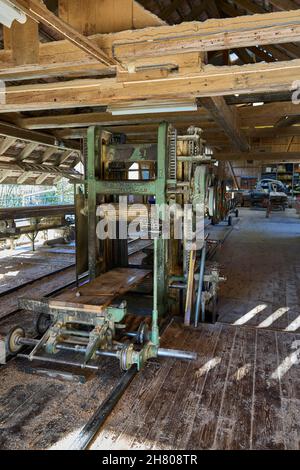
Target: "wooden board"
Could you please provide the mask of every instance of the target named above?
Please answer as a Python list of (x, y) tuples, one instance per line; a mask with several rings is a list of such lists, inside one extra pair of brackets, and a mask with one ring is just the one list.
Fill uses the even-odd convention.
[(84, 308), (91, 311), (93, 307), (96, 307), (95, 311), (99, 311), (103, 308), (108, 305), (118, 296), (124, 294), (141, 282), (146, 276), (150, 274), (149, 270), (136, 269), (132, 268), (117, 268), (103, 274), (92, 281), (79, 288), (72, 289), (60, 295), (53, 300), (49, 302), (49, 306), (53, 308), (81, 309)]

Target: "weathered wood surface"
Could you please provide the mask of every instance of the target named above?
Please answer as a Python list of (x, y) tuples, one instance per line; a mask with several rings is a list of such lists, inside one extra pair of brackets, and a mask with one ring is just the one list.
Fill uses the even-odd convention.
[[(295, 335), (270, 331), (250, 329), (217, 324), (202, 326), (196, 331), (175, 325), (169, 327), (166, 334), (173, 339), (168, 345), (172, 348), (172, 341), (179, 348), (198, 352), (197, 362), (183, 363), (174, 359), (161, 360), (155, 369), (149, 364), (135, 379), (109, 418), (93, 444), (92, 449), (242, 449), (298, 449), (300, 436), (299, 425), (300, 410), (299, 403), (299, 366), (295, 363), (282, 375), (280, 384), (277, 377), (277, 369), (285, 359), (285, 353), (280, 356), (278, 364), (277, 345), (280, 350), (291, 349)], [(282, 383), (289, 384), (292, 380), (294, 385), (283, 392)]]
[(148, 275), (150, 274), (150, 271), (146, 270), (130, 268), (116, 268), (103, 274), (92, 281), (78, 288), (66, 291), (58, 296), (48, 304), (54, 308), (87, 308), (87, 311), (91, 306), (96, 307), (104, 307), (111, 303), (116, 297), (125, 293), (138, 284)]
[[(149, 362), (132, 383), (103, 428), (92, 447), (98, 449), (260, 449), (299, 449), (299, 368), (297, 363), (289, 361), (286, 368), (287, 358), (294, 352), (295, 340), (300, 341), (300, 335), (222, 325), (203, 325), (197, 331), (174, 324), (167, 329), (162, 339), (163, 346), (197, 351), (199, 355), (197, 361), (188, 363), (170, 359), (162, 359)], [(31, 449), (48, 448), (54, 445), (59, 448), (67, 449), (78, 431), (99, 403), (116, 383), (119, 375), (116, 361), (105, 360), (100, 362), (102, 368), (96, 376), (92, 374), (86, 384), (78, 386), (68, 383), (62, 383), (54, 379), (40, 378), (23, 373), (16, 361), (1, 369), (0, 400), (0, 448), (5, 449)], [(281, 367), (280, 378), (277, 370)]]
[(8, 289), (20, 287), (27, 282), (34, 282), (37, 278), (54, 272), (60, 269), (66, 268), (74, 264), (75, 260), (72, 251), (62, 254), (52, 253), (51, 250), (42, 248), (33, 253), (26, 251), (12, 254), (8, 257), (4, 257), (0, 259), (0, 293), (4, 294)]
[[(297, 281), (299, 274), (295, 247), (299, 237), (299, 223), (292, 216), (273, 213), (271, 219), (265, 219), (264, 212), (242, 211), (241, 218), (245, 221), (235, 228), (220, 253), (220, 259), (227, 271), (228, 281), (222, 288), (222, 298), (231, 303), (233, 314), (228, 321), (211, 325), (201, 325), (196, 331), (174, 323), (168, 327), (162, 338), (162, 347), (198, 351), (198, 359), (193, 362), (182, 362), (171, 358), (150, 361), (134, 380), (94, 442), (92, 449), (299, 449), (300, 392), (299, 365), (300, 335), (290, 327), (299, 317), (299, 306), (276, 318), (275, 323), (259, 328), (255, 326), (270, 317), (273, 307), (292, 306), (299, 293)], [(68, 448), (76, 434), (118, 380), (120, 372), (116, 361), (100, 360), (101, 370), (95, 375), (90, 373), (88, 382), (79, 386), (25, 374), (14, 361), (1, 369), (0, 398), (0, 449), (25, 449)], [(268, 309), (251, 313), (245, 323), (234, 325), (229, 324), (242, 318), (262, 302), (268, 304)], [(242, 281), (232, 296), (234, 286), (229, 283), (231, 274), (237, 280), (243, 274)], [(221, 313), (229, 315), (230, 308), (221, 301), (220, 306)], [(279, 323), (289, 331), (279, 331)], [(237, 270), (240, 262), (242, 273)]]

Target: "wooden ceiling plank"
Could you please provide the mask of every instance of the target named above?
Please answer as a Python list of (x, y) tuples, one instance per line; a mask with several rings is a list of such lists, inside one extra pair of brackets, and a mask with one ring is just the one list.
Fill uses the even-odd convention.
[(74, 151), (70, 150), (69, 150), (65, 152), (59, 157), (57, 164), (58, 167), (65, 163), (69, 158), (70, 157), (74, 154)]
[[(32, 130), (26, 129), (22, 127), (11, 124), (6, 122), (0, 121), (0, 136), (8, 137), (15, 140), (19, 139), (28, 142), (36, 143), (56, 148), (60, 146), (70, 149), (79, 149), (78, 143), (73, 142), (69, 142), (57, 139), (55, 136)], [(22, 120), (19, 121), (22, 122)]]
[(294, 10), (300, 7), (296, 4), (293, 1), (289, 0), (269, 0), (269, 3), (280, 10)]
[(32, 172), (26, 172), (24, 173), (20, 176), (19, 177), (17, 180), (17, 184), (24, 184), (26, 180), (30, 179), (35, 174)]
[(39, 176), (36, 180), (35, 184), (38, 185), (42, 185), (46, 179), (47, 180), (50, 177), (52, 176), (48, 174), (43, 174)]
[(154, 28), (146, 28), (142, 37), (140, 32), (132, 31), (132, 34), (128, 34), (126, 40), (120, 37), (113, 42), (114, 56), (125, 64), (127, 60), (143, 56), (160, 56), (177, 52), (225, 50), (240, 47), (256, 46), (262, 44), (275, 44), (299, 41), (300, 37), (300, 10), (289, 12), (280, 12), (221, 19), (211, 19), (204, 22), (189, 22), (174, 26), (172, 30), (165, 26)]
[[(236, 48), (256, 46), (260, 44), (287, 43), (290, 48), (291, 42), (300, 41), (300, 10), (291, 12), (280, 12), (254, 16), (249, 16), (185, 23), (174, 26), (161, 26), (134, 31), (128, 31), (104, 35), (100, 34), (90, 37), (90, 41), (110, 54), (114, 54), (123, 64), (134, 66), (141, 63), (154, 65), (156, 60), (159, 65), (164, 61), (163, 57), (181, 55), (182, 53), (232, 49)], [(60, 74), (67, 70), (71, 73), (76, 73), (76, 66), (80, 75), (80, 67), (84, 72), (90, 66), (92, 72), (97, 62), (91, 59), (81, 50), (66, 41), (55, 41), (45, 44), (40, 44), (39, 65), (17, 70), (8, 70), (13, 66), (10, 51), (0, 50), (0, 61), (3, 65), (0, 71), (0, 78), (13, 79), (13, 73), (20, 77), (24, 74), (44, 74), (49, 65), (49, 74)], [(112, 74), (114, 69), (110, 67), (107, 72)], [(298, 51), (298, 47), (292, 45), (294, 50)], [(58, 72), (61, 66), (63, 71)]]
[(10, 176), (11, 172), (10, 170), (5, 170), (1, 172), (0, 177), (0, 183), (4, 183), (6, 179)]
[(266, 13), (266, 9), (263, 8), (263, 7), (256, 3), (250, 0), (234, 0), (235, 4), (247, 11), (249, 13), (255, 14), (256, 13)]
[(53, 154), (57, 153), (58, 149), (50, 147), (46, 150), (45, 151), (41, 158), (40, 157), (39, 163), (44, 163), (48, 161), (52, 156)]

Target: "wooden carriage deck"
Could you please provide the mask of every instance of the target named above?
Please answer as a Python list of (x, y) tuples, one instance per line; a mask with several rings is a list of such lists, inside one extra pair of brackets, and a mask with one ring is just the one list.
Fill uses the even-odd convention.
[(49, 302), (49, 306), (54, 308), (75, 309), (85, 309), (89, 311), (97, 313), (102, 309), (108, 306), (118, 297), (125, 294), (140, 283), (150, 274), (149, 270), (130, 268), (116, 268), (99, 276), (92, 281), (87, 283), (80, 287), (68, 290), (59, 295)]

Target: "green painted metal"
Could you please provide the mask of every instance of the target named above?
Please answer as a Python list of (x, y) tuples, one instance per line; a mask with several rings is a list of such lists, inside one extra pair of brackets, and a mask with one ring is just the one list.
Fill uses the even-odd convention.
[(157, 144), (122, 144), (118, 145), (108, 145), (106, 149), (106, 158), (110, 161), (137, 162), (142, 161), (155, 161), (157, 152)]
[[(168, 123), (164, 122), (160, 124), (158, 134), (158, 144), (157, 167), (156, 192), (156, 205), (161, 208), (165, 208), (167, 201), (167, 179), (168, 175), (167, 168), (168, 161), (167, 146)], [(167, 306), (167, 298), (166, 298), (168, 289), (167, 266), (168, 257), (167, 240), (163, 239), (162, 233), (159, 233), (159, 236), (157, 240), (157, 250), (156, 254), (157, 260), (157, 307), (159, 316), (163, 316), (166, 312)], [(166, 216), (164, 209), (159, 212), (160, 214), (161, 220), (164, 221)]]
[[(156, 197), (156, 206), (160, 209), (159, 213), (159, 217), (162, 222), (165, 218), (166, 214), (164, 209), (167, 202), (167, 198), (166, 194), (168, 173), (167, 168), (168, 161), (167, 144), (168, 124), (164, 122), (159, 125), (157, 151), (157, 176), (155, 181), (120, 181), (104, 180), (101, 176), (100, 170), (101, 166), (101, 150), (100, 146), (101, 138), (101, 128), (93, 126), (88, 129), (88, 162), (87, 169), (89, 232), (89, 267), (91, 279), (97, 277), (97, 265), (96, 214), (97, 194), (106, 195), (151, 195)], [(164, 240), (161, 231), (154, 243), (154, 290), (152, 324), (151, 338), (153, 349), (159, 346), (159, 332), (158, 321), (159, 317), (165, 314), (167, 307), (168, 278), (167, 273), (167, 257), (168, 253), (167, 244), (167, 240)], [(153, 152), (153, 146), (131, 146), (132, 151), (128, 158), (133, 161), (147, 159), (149, 154)], [(108, 146), (109, 151), (118, 156), (121, 146)], [(115, 312), (118, 318), (121, 312)], [(113, 321), (119, 321), (115, 317)]]
[(98, 127), (93, 126), (88, 129), (87, 133), (88, 147), (87, 182), (88, 194), (88, 228), (89, 226), (88, 235), (88, 260), (90, 280), (94, 280), (97, 275), (97, 255), (98, 255), (96, 247), (96, 227), (97, 223), (96, 218), (96, 170), (99, 164), (97, 161), (97, 156), (100, 157), (100, 139), (101, 129)]
[(100, 180), (95, 182), (96, 193), (106, 195), (112, 195), (110, 194), (119, 195), (156, 195), (156, 181), (122, 181)]

